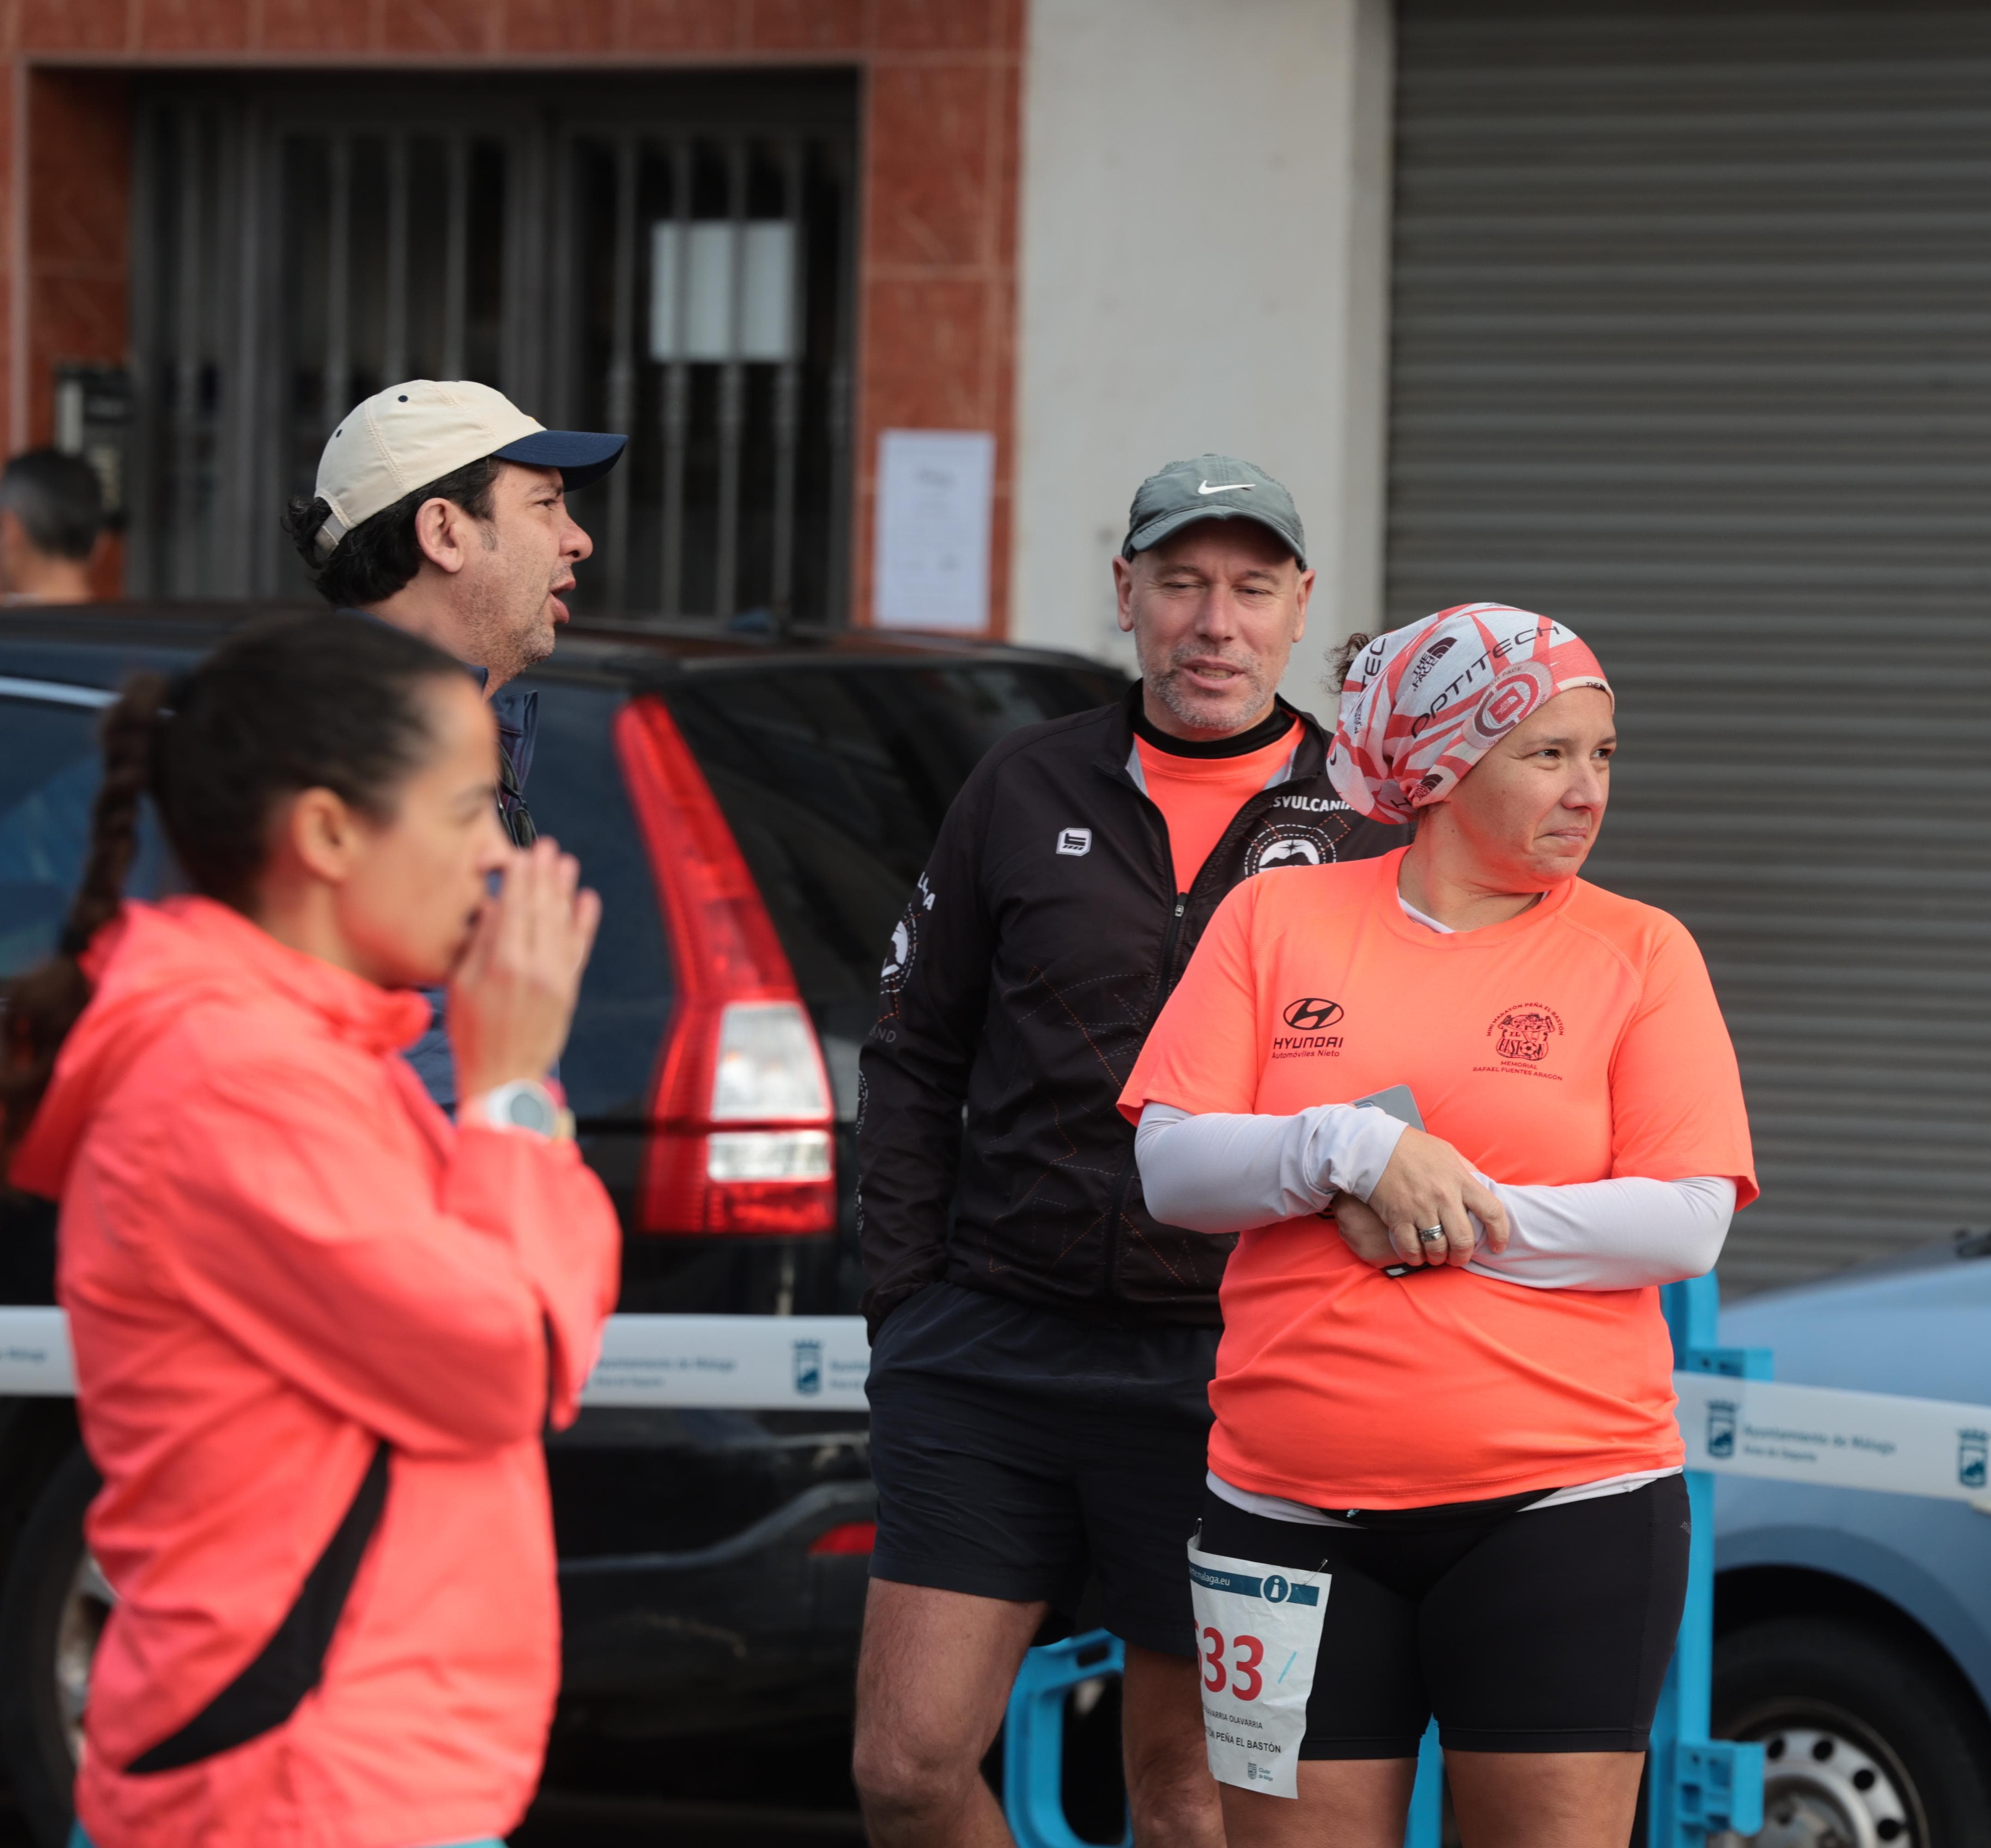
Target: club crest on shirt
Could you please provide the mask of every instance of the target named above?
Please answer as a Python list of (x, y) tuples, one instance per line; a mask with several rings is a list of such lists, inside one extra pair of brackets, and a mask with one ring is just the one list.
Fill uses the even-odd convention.
[(1317, 825), (1300, 822), (1281, 819), (1261, 828), (1247, 846), (1244, 865), (1245, 877), (1255, 877), (1260, 872), (1285, 867), (1317, 866), (1334, 863), (1338, 836)]
[(1496, 1051), (1501, 1061), (1537, 1066), (1549, 1055), (1552, 1039), (1564, 1033), (1564, 1025), (1556, 1011), (1541, 1003), (1529, 1002), (1509, 1007), (1497, 1016), (1487, 1030), (1488, 1036), (1496, 1039)]
[(894, 927), (880, 973), (881, 993), (886, 997), (895, 996), (908, 981), (918, 952), (924, 916), (933, 909), (936, 897), (925, 873), (921, 874), (900, 917)]

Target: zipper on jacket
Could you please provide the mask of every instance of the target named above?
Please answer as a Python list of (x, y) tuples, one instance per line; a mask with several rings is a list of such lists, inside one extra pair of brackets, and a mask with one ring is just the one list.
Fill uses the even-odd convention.
[[(1142, 1030), (1143, 1043), (1176, 985), (1175, 960), (1186, 912), (1195, 890), (1231, 848), (1234, 838), (1255, 825), (1273, 803), (1272, 791), (1262, 789), (1246, 799), (1207, 856), (1189, 892), (1177, 892), (1163, 944), (1154, 997)], [(1131, 1146), (1110, 1193), (1101, 1279), (1096, 1294), (1099, 1298), (1111, 1298), (1114, 1294), (1121, 1240), (1120, 1231), (1125, 1200), (1136, 1166)], [(1123, 765), (1115, 767), (1114, 779), (1130, 789), (1153, 820), (1150, 841), (1159, 848), (1162, 865), (1172, 875), (1172, 844), (1166, 816), (1151, 796), (1128, 774)]]
[(1242, 837), (1258, 825), (1277, 801), (1275, 790), (1262, 789), (1247, 798), (1207, 855), (1187, 897), (1193, 897), (1195, 888), (1203, 885), (1211, 869), (1221, 864)]
[[(1196, 886), (1202, 884), (1210, 868), (1218, 864), (1234, 844), (1234, 838), (1249, 831), (1273, 804), (1271, 791), (1261, 791), (1247, 798), (1206, 857), (1189, 892), (1178, 893), (1163, 944), (1154, 998), (1142, 1027), (1143, 1044), (1176, 983), (1175, 959), (1187, 910)], [(1100, 1298), (1113, 1297), (1120, 1244), (1120, 1227), (1126, 1197), (1136, 1165), (1131, 1149), (1117, 1176), (1111, 1197), (1106, 1230), (1104, 1270), (1098, 1294)], [(1160, 819), (1163, 845), (1167, 843), (1166, 822), (1152, 798), (1136, 791)]]
[[(1278, 799), (1273, 789), (1261, 789), (1247, 798), (1208, 853), (1189, 892), (1177, 893), (1164, 941), (1154, 999), (1142, 1028), (1143, 1043), (1175, 985), (1176, 974), (1173, 966), (1187, 910), (1196, 890), (1227, 856), (1238, 839), (1262, 819)], [(1121, 1241), (1120, 1227), (1128, 1191), (1136, 1167), (1131, 1146), (1111, 1193), (1104, 1244), (1104, 1265), (1097, 1296), (1104, 1299), (1113, 1296)], [(1172, 850), (1166, 818), (1151, 796), (1128, 774), (1124, 761), (1108, 768), (1108, 777), (1129, 789), (1153, 820), (1149, 837), (1172, 884)], [(1295, 749), (1295, 763), (1307, 740), (1305, 735)], [(1317, 764), (1304, 773), (1309, 778), (1321, 773)], [(1298, 714), (1303, 728), (1315, 723)]]
[[(1165, 938), (1161, 961), (1162, 975), (1165, 981), (1172, 965), (1174, 955), (1190, 895), (1183, 892), (1176, 897), (1171, 921)], [(1144, 1029), (1144, 1036), (1152, 1027), (1166, 999), (1158, 982), (1156, 996)]]
[[(1118, 1175), (1109, 1203), (1102, 1280), (1098, 1294), (1101, 1297), (1112, 1296), (1120, 1241), (1119, 1232), (1125, 1202), (1135, 1165), (1131, 1149)], [(1178, 893), (1165, 937), (1155, 996), (1142, 1030), (1143, 1043), (1173, 985), (1167, 981), (1190, 896), (1186, 893)]]

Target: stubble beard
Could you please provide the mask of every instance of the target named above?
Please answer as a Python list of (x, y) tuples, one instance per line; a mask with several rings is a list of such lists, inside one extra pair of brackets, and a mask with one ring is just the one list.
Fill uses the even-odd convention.
[[(1144, 676), (1149, 688), (1178, 722), (1191, 729), (1215, 732), (1234, 731), (1261, 713), (1271, 700), (1271, 690), (1266, 684), (1263, 665), (1255, 661), (1237, 661), (1224, 656), (1226, 664), (1238, 670), (1231, 690), (1218, 696), (1193, 693), (1185, 688), (1178, 678), (1179, 669), (1173, 657), (1157, 672), (1151, 672), (1143, 662)], [(1193, 655), (1208, 652), (1196, 648), (1186, 652)]]
[(471, 590), (470, 606), (465, 613), (465, 631), (480, 651), (476, 662), (486, 668), (493, 682), (508, 681), (553, 653), (555, 633), (546, 610), (547, 590), (545, 585), (501, 577), (481, 580)]

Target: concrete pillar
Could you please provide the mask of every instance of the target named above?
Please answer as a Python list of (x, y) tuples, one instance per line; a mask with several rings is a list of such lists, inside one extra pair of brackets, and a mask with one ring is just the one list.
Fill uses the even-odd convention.
[(1008, 633), (1014, 641), (1068, 647), (1132, 665), (1132, 648), (1115, 626), (1110, 572), (1134, 486), (1162, 461), (1207, 449), (1243, 454), (1274, 472), (1294, 491), (1319, 577), (1312, 621), (1285, 687), (1288, 697), (1319, 712), (1323, 655), (1350, 628), (1373, 627), (1380, 606), (1386, 417), (1392, 26), (1388, 0), (1032, 0), (1026, 60), (1015, 519)]

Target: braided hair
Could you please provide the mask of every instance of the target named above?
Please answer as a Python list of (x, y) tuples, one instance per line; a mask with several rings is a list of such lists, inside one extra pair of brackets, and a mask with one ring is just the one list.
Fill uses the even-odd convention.
[(0, 1057), (0, 1153), (11, 1154), (46, 1089), (60, 1044), (90, 997), (91, 988), (79, 961), (97, 931), (116, 916), (122, 901), (124, 883), (138, 849), (141, 805), (152, 777), (153, 737), (168, 687), (162, 676), (148, 673), (134, 676), (104, 719), (100, 737), (104, 772), (93, 807), (90, 842), (81, 881), (63, 924), (55, 955), (6, 984), (0, 1011), (5, 1057)]
[(268, 855), (270, 816), (278, 802), (305, 788), (328, 788), (359, 812), (377, 821), (391, 818), (399, 787), (426, 757), (434, 740), (422, 686), (464, 672), (449, 655), (386, 623), (331, 615), (262, 623), (238, 633), (194, 669), (171, 683), (153, 672), (134, 676), (105, 714), (100, 733), (103, 768), (83, 872), (51, 958), (0, 987), (0, 1176), (44, 1094), (62, 1043), (94, 992), (80, 961), (100, 931), (117, 917), (138, 846), (141, 805), (150, 798), (185, 880), (195, 892), (246, 911)]

